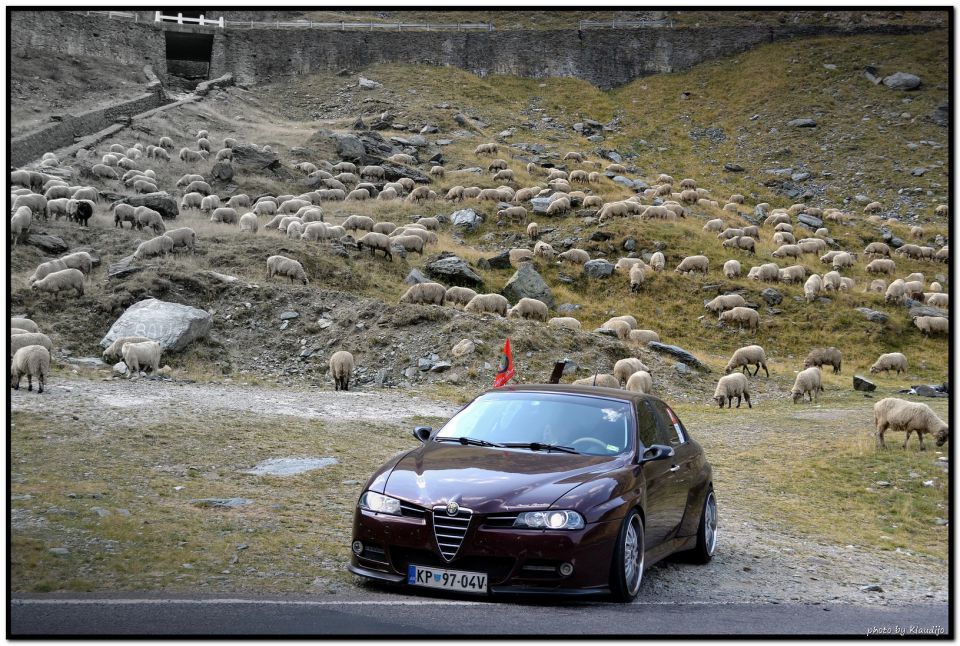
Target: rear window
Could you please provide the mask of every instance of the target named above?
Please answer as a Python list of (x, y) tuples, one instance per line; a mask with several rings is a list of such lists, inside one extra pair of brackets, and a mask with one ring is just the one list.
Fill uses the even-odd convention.
[[(494, 392), (481, 396), (450, 420), (438, 433), (438, 437), (468, 437), (496, 443), (534, 443), (570, 446), (577, 441), (576, 449), (582, 453), (598, 455), (615, 455), (631, 449), (634, 424), (631, 405), (626, 402), (587, 396), (574, 396), (551, 393), (511, 392)], [(592, 438), (593, 442), (584, 442), (583, 438)]]

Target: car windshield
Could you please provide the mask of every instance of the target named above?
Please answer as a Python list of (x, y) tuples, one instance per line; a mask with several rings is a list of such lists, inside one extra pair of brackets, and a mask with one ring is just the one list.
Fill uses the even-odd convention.
[(507, 446), (532, 445), (532, 450), (547, 450), (544, 445), (573, 448), (579, 453), (594, 455), (616, 455), (631, 448), (633, 420), (630, 403), (589, 396), (526, 392), (491, 392), (478, 398), (449, 421), (437, 434), (437, 438), (468, 438)]

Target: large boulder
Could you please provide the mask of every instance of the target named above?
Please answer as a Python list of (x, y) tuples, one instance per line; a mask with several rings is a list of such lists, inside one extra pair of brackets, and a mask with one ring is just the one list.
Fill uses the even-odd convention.
[(865, 307), (857, 307), (856, 310), (865, 317), (868, 321), (882, 324), (888, 322), (888, 316), (884, 313)]
[(823, 220), (815, 216), (804, 213), (802, 213), (797, 216), (798, 222), (815, 231), (817, 229), (823, 227)]
[(335, 137), (337, 154), (340, 159), (355, 162), (362, 162), (365, 152), (364, 146), (357, 135), (340, 135)]
[(501, 292), (512, 304), (516, 304), (521, 298), (532, 298), (544, 302), (549, 308), (553, 308), (554, 302), (551, 290), (539, 273), (528, 263), (524, 263), (507, 282)]
[(244, 143), (237, 143), (232, 149), (232, 165), (235, 170), (242, 170), (253, 173), (268, 174), (266, 173), (276, 174), (282, 167), (277, 154), (273, 152), (266, 152), (252, 144)]
[(464, 286), (472, 288), (483, 286), (483, 279), (469, 267), (467, 263), (458, 257), (445, 251), (438, 257), (427, 262), (424, 268), (425, 273), (433, 279), (446, 284)]
[(501, 269), (508, 269), (512, 267), (509, 257), (509, 250), (506, 250), (490, 258), (481, 258), (478, 262), (479, 267), (484, 270)]
[(210, 177), (212, 181), (226, 183), (232, 179), (234, 175), (234, 170), (232, 164), (226, 160), (222, 160), (215, 163), (210, 172)]
[(927, 316), (949, 318), (949, 311), (934, 306), (916, 305), (909, 308), (909, 315), (911, 320), (919, 316)]
[(185, 305), (150, 298), (133, 304), (114, 323), (99, 344), (105, 349), (119, 337), (135, 335), (147, 337), (158, 341), (165, 351), (177, 352), (183, 349), (192, 342), (207, 335), (212, 325), (212, 315), (206, 311)]
[(615, 265), (604, 259), (594, 259), (586, 262), (583, 266), (583, 274), (588, 277), (593, 278), (608, 278), (614, 271)]
[(876, 385), (869, 380), (859, 375), (855, 375), (853, 378), (853, 388), (858, 391), (865, 392), (871, 392), (876, 390)]
[(69, 247), (60, 237), (46, 234), (29, 234), (25, 242), (29, 245), (37, 247), (46, 253), (53, 255), (59, 255), (65, 253)]
[(418, 169), (389, 163), (384, 163), (376, 158), (371, 158), (370, 163), (380, 165), (384, 170), (386, 181), (396, 181), (402, 178), (408, 178), (417, 183), (430, 183), (430, 178)]
[(177, 200), (173, 196), (166, 192), (159, 192), (129, 196), (120, 200), (121, 203), (126, 203), (135, 207), (146, 206), (158, 212), (164, 219), (175, 219), (179, 214), (179, 209)]
[(884, 77), (882, 83), (889, 88), (903, 90), (911, 90), (915, 89), (921, 85), (921, 78), (913, 74), (902, 72), (898, 72)]
[(550, 197), (535, 197), (530, 200), (532, 210), (536, 214), (546, 214), (547, 209), (552, 201)]
[(689, 366), (692, 366), (699, 370), (706, 372), (711, 372), (710, 368), (701, 362), (689, 352), (677, 346), (662, 343), (654, 341), (647, 342), (647, 347), (655, 351), (668, 354), (676, 358)]
[(473, 231), (480, 227), (483, 221), (481, 217), (472, 208), (468, 208), (456, 211), (449, 216), (451, 224), (455, 227), (463, 229), (467, 231)]

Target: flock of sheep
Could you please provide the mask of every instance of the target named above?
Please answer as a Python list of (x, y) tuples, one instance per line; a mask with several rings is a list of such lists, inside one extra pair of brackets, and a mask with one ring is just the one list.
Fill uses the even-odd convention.
[[(587, 249), (571, 248), (559, 253), (541, 238), (541, 225), (531, 220), (527, 206), (532, 198), (549, 198), (544, 216), (551, 218), (580, 209), (591, 209), (599, 223), (620, 219), (676, 221), (691, 214), (691, 207), (721, 211), (727, 219), (741, 216), (745, 196), (732, 194), (722, 207), (694, 180), (658, 175), (656, 184), (629, 198), (606, 202), (591, 189), (628, 170), (618, 163), (603, 165), (571, 151), (562, 159), (575, 169), (569, 171), (528, 163), (525, 172), (539, 184), (519, 187), (518, 175), (503, 158), (492, 159), (487, 168), (499, 188), (453, 185), (443, 195), (407, 178), (386, 182), (384, 167), (322, 160), (302, 161), (295, 167), (322, 188), (305, 193), (252, 198), (240, 193), (222, 201), (201, 173), (185, 173), (171, 190), (180, 194), (180, 209), (253, 235), (264, 229), (291, 239), (322, 243), (338, 241), (392, 261), (395, 250), (423, 255), (426, 245), (435, 244), (446, 217), (424, 217), (403, 226), (361, 215), (350, 215), (337, 224), (328, 221), (323, 204), (370, 200), (415, 203), (475, 201), (495, 203), (497, 223), (524, 226), (533, 248), (521, 247), (508, 250), (512, 266), (536, 260), (584, 265), (592, 259)], [(827, 228), (806, 231), (798, 216), (804, 214), (840, 225), (855, 216), (835, 208), (820, 209), (800, 204), (778, 209), (762, 202), (753, 209), (765, 217), (760, 224), (731, 226), (722, 216), (708, 220), (702, 230), (715, 235), (721, 250), (737, 254), (722, 264), (722, 275), (730, 280), (745, 275), (754, 281), (803, 284), (805, 301), (811, 303), (824, 293), (854, 290), (856, 281), (840, 274), (868, 257), (866, 272), (894, 276), (897, 256), (948, 263), (949, 247), (906, 244), (893, 251), (884, 242), (872, 241), (862, 250), (827, 250), (832, 242)], [(38, 170), (11, 171), (12, 198), (11, 237), (14, 244), (28, 231), (34, 218), (66, 217), (86, 226), (101, 195), (94, 186), (75, 186), (42, 170), (61, 164), (55, 154), (46, 153)], [(429, 282), (412, 285), (400, 299), (401, 303), (461, 307), (468, 312), (534, 320), (554, 327), (581, 330), (581, 323), (571, 316), (552, 317), (545, 302), (524, 297), (512, 307), (503, 295)], [(139, 194), (160, 191), (156, 171), (145, 165), (170, 162), (173, 139), (162, 136), (154, 146), (113, 144), (89, 173)], [(115, 225), (151, 231), (155, 236), (140, 243), (131, 254), (136, 261), (194, 249), (198, 236), (189, 226), (168, 230), (159, 211), (115, 201), (110, 207)], [(81, 297), (92, 265), (90, 255), (79, 251), (39, 265), (30, 279), (32, 289), (53, 294), (74, 293)], [(713, 395), (721, 407), (745, 400), (750, 408), (749, 365), (768, 372), (764, 348), (754, 344), (734, 351)], [(915, 272), (890, 282), (878, 277), (862, 291), (883, 293), (888, 303), (908, 298), (946, 308), (950, 299), (936, 280), (927, 284), (922, 273)], [(38, 331), (12, 325), (15, 337), (44, 337), (15, 350), (12, 370), (18, 386), (20, 373), (38, 377), (41, 391), (49, 363), (50, 340)], [(649, 369), (638, 359), (630, 356), (615, 363), (613, 374), (600, 374), (573, 382), (650, 393), (654, 384)], [(830, 365), (839, 373), (842, 358), (837, 348), (817, 348), (808, 355), (791, 391), (795, 403), (806, 397), (813, 403), (822, 390), (819, 366)], [(122, 358), (134, 376), (142, 369), (158, 370), (162, 348), (156, 341), (142, 337), (122, 337), (103, 353), (105, 358)], [(719, 295), (704, 306), (723, 323), (756, 332), (761, 324), (760, 315), (737, 293)], [(631, 292), (638, 292), (667, 266), (664, 252), (658, 250), (645, 262), (641, 257), (619, 257), (613, 270), (627, 278)], [(757, 244), (766, 234), (777, 247), (771, 258), (798, 260), (811, 253), (830, 269), (819, 276), (800, 263), (782, 267), (775, 262), (760, 263), (745, 271), (741, 261), (757, 254)], [(207, 130), (197, 132), (196, 149), (181, 148), (178, 158), (188, 165), (208, 160), (231, 161), (236, 140), (227, 137), (215, 153)], [(909, 416), (926, 422), (903, 422), (894, 406), (877, 413), (878, 445), (886, 428), (909, 429), (920, 432), (947, 433), (934, 414)], [(615, 316), (601, 326), (625, 341), (639, 345), (660, 340), (656, 331), (638, 329), (635, 317)], [(266, 259), (267, 275), (307, 284), (310, 278), (298, 259), (273, 254)], [(356, 363), (350, 353), (338, 350), (330, 358), (330, 374), (337, 390), (347, 390)], [(707, 275), (712, 270), (706, 254), (681, 258), (674, 272)], [(917, 316), (913, 322), (925, 335), (948, 334), (947, 318)], [(870, 371), (906, 371), (906, 358), (899, 353), (881, 355)], [(864, 210), (868, 221), (880, 225), (880, 203), (870, 203)], [(474, 149), (477, 156), (498, 155), (498, 143), (485, 143)], [(415, 157), (400, 153), (384, 160), (394, 164), (416, 164)], [(436, 182), (448, 176), (443, 166), (433, 166), (429, 173)], [(910, 232), (919, 241), (925, 233), (916, 226)], [(936, 213), (947, 214), (945, 204)]]

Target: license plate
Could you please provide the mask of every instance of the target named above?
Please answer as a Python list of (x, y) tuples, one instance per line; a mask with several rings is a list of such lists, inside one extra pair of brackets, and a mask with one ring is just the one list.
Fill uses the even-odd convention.
[(412, 585), (471, 593), (477, 593), (482, 594), (487, 592), (487, 575), (483, 573), (470, 572), (441, 569), (414, 565), (410, 564), (408, 568), (408, 584)]

